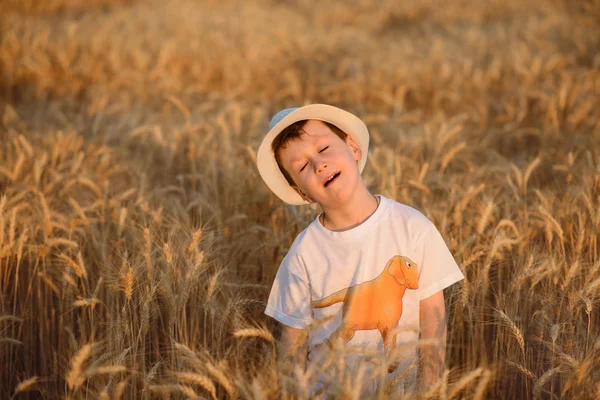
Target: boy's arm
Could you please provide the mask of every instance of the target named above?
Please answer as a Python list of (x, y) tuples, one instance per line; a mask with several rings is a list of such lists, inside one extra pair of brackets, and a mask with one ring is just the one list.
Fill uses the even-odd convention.
[(283, 325), (280, 342), (279, 353), (279, 358), (286, 369), (298, 362), (306, 370), (307, 346), (308, 330), (289, 327), (290, 326)]
[(443, 290), (420, 302), (420, 315), (421, 339), (435, 339), (440, 344), (428, 345), (420, 348), (419, 379), (421, 381), (422, 389), (426, 389), (436, 382), (443, 372), (445, 365), (446, 335), (447, 327), (446, 328), (444, 295)]

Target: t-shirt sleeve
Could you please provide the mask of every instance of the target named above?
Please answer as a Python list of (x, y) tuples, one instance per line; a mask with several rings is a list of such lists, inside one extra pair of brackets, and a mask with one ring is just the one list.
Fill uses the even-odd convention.
[(422, 254), (421, 265), (419, 275), (419, 295), (421, 301), (459, 281), (465, 278), (457, 264), (440, 233), (429, 220), (426, 232), (422, 237), (417, 245), (418, 254)]
[(272, 286), (266, 308), (265, 313), (285, 325), (290, 327), (302, 329), (307, 328), (313, 321), (311, 302), (310, 289), (306, 273), (298, 256), (288, 253), (281, 263)]

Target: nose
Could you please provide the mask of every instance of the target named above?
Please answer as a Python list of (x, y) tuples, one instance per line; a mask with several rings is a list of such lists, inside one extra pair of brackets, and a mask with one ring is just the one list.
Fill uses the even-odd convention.
[(323, 171), (327, 169), (327, 162), (321, 158), (319, 158), (319, 159), (315, 161), (315, 172), (318, 174), (322, 173)]

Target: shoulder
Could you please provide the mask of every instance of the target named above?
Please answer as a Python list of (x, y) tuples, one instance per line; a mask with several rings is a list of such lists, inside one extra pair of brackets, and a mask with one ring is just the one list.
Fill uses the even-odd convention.
[(415, 208), (399, 202), (395, 200), (382, 197), (382, 199), (386, 202), (390, 219), (397, 225), (401, 225), (414, 244), (416, 244), (435, 227), (431, 221), (420, 211)]
[(282, 263), (295, 265), (296, 267), (300, 267), (303, 263), (303, 257), (308, 253), (312, 252), (319, 243), (316, 230), (315, 222), (313, 222), (297, 235), (287, 252)]
[(410, 206), (403, 204), (392, 199), (382, 198), (388, 205), (389, 212), (394, 220), (404, 224), (411, 233), (426, 233), (433, 225), (431, 221), (420, 211)]
[(306, 252), (307, 247), (311, 247), (312, 244), (315, 240), (316, 232), (316, 228), (314, 221), (309, 225), (297, 235), (289, 249), (288, 254), (296, 254), (301, 255), (305, 250)]

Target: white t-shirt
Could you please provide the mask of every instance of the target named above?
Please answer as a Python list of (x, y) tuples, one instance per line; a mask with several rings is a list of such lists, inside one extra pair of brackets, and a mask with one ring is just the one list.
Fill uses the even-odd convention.
[[(380, 203), (376, 210), (365, 222), (349, 230), (335, 232), (324, 228), (318, 217), (296, 238), (280, 266), (271, 290), (265, 313), (283, 324), (294, 328), (309, 329), (308, 348), (308, 362), (322, 362), (322, 352), (332, 333), (339, 334), (348, 346), (384, 352), (384, 336), (388, 336), (388, 349), (391, 345), (391, 329), (397, 333), (396, 345), (416, 343), (419, 337), (419, 302), (460, 280), (464, 277), (435, 226), (419, 211), (379, 195)], [(413, 369), (403, 374), (407, 386), (414, 387), (416, 372), (416, 347), (411, 347), (396, 372), (400, 373), (407, 368)]]

